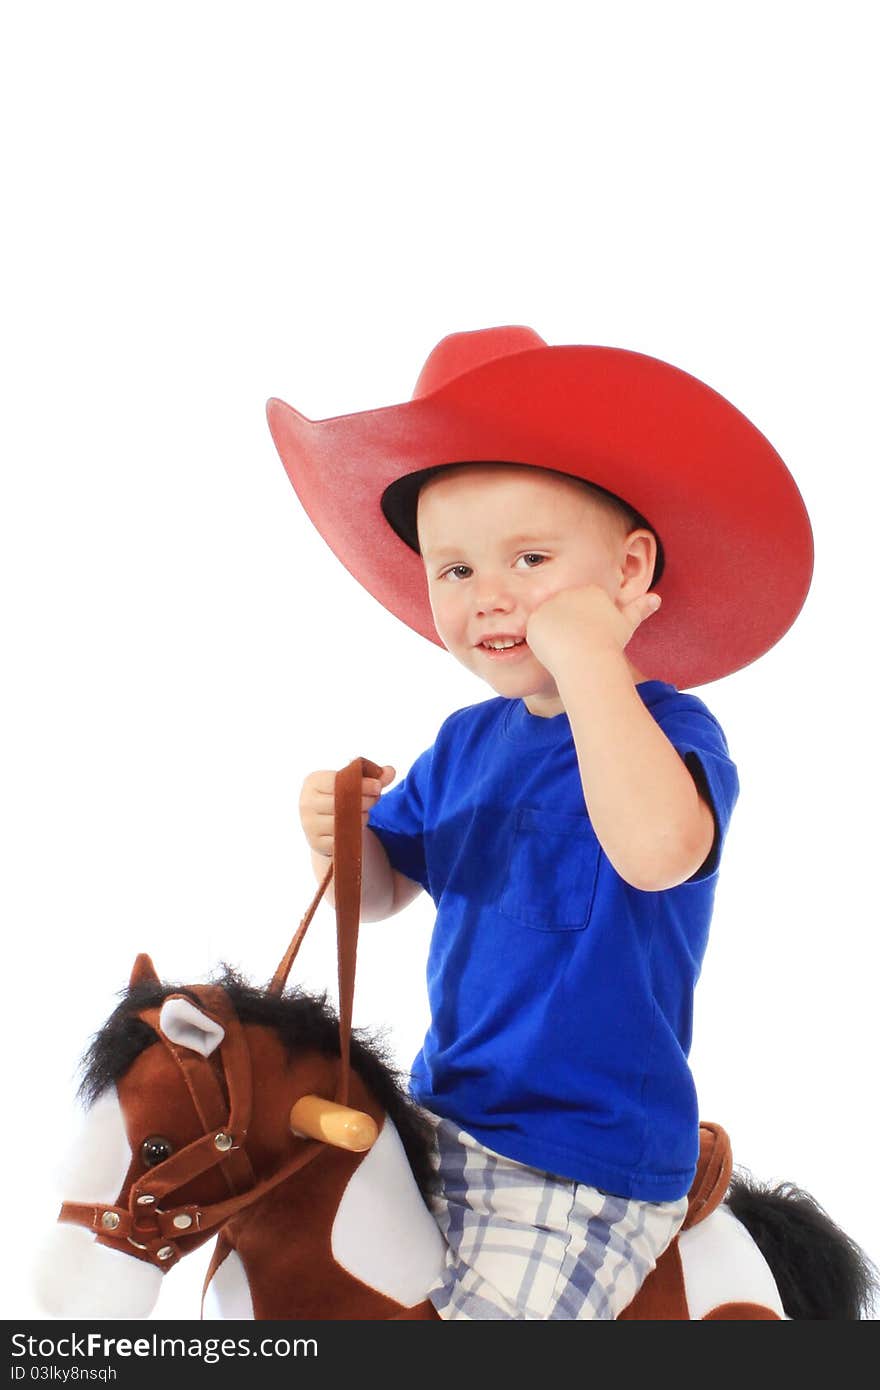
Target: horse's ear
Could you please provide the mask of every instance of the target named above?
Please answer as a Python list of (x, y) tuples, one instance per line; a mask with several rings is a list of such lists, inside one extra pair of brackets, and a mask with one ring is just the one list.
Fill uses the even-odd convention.
[(194, 1051), (205, 1057), (209, 1056), (221, 1043), (226, 1033), (221, 1024), (204, 1013), (189, 1000), (181, 996), (172, 996), (165, 1001), (159, 1014), (159, 1028), (166, 1038), (177, 1045)]
[(140, 953), (135, 960), (130, 979), (130, 988), (147, 983), (160, 983), (159, 978), (149, 955), (145, 953)]

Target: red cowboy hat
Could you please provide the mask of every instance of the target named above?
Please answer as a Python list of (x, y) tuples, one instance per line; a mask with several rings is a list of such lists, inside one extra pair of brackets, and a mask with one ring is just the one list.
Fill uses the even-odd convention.
[(442, 646), (434, 626), (414, 522), (418, 488), (433, 469), (456, 462), (498, 461), (526, 464), (591, 482), (625, 501), (657, 533), (665, 563), (657, 588), (664, 606), (634, 633), (626, 652), (645, 673), (686, 688), (712, 681), (743, 667), (767, 651), (789, 629), (804, 601), (812, 575), (813, 537), (803, 501), (787, 468), (764, 436), (729, 402), (698, 379), (653, 357), (620, 349), (591, 346), (548, 346), (531, 328), (503, 327), (449, 335), (429, 355), (410, 402), (314, 422), (276, 398), (267, 403), (270, 430), (288, 475), (312, 522), (347, 569), (384, 606), (421, 635)]

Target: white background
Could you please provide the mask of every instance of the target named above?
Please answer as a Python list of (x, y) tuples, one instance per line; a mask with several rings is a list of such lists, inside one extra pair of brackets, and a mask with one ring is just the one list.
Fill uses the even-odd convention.
[[(796, 477), (814, 524), (817, 568), (804, 612), (790, 633), (760, 663), (699, 692), (723, 723), (742, 777), (696, 1009), (693, 1061), (704, 1114), (729, 1128), (737, 1159), (760, 1177), (799, 1182), (877, 1259), (880, 1233), (873, 1169), (877, 1132), (876, 333), (876, 72), (869, 3), (463, 3), (39, 4), (7, 5), (0, 42), (4, 212), (2, 833), (6, 1090), (4, 1234), (22, 1272), (3, 1300), (7, 1318), (35, 1313), (26, 1274), (38, 1233), (55, 1219), (51, 1169), (70, 1126), (77, 1056), (114, 1005), (137, 950), (149, 950), (165, 978), (198, 981), (227, 959), (257, 983), (270, 976), (314, 890), (296, 805), (305, 774), (364, 755), (404, 773), (450, 711), (494, 693), (379, 607), (345, 571), (306, 521), (265, 426), (264, 399), (278, 394), (314, 419), (405, 401), (431, 348), (448, 332), (506, 323), (530, 324), (550, 343), (598, 343), (636, 349), (678, 364), (728, 396), (773, 442)], [(363, 929), (355, 1023), (387, 1027), (397, 1060), (408, 1067), (427, 1023), (423, 971), (433, 913), (425, 897), (399, 917)], [(321, 908), (297, 970), (298, 983), (320, 989), (336, 980), (332, 914)], [(157, 1311), (163, 1317), (197, 1316), (201, 1253), (171, 1273)]]

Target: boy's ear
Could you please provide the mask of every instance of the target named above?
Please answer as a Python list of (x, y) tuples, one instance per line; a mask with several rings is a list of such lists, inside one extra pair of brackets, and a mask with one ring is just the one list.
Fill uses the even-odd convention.
[(631, 598), (650, 590), (657, 559), (657, 541), (653, 533), (645, 528), (639, 528), (629, 533), (625, 539), (622, 572), (622, 588), (626, 590), (626, 597)]

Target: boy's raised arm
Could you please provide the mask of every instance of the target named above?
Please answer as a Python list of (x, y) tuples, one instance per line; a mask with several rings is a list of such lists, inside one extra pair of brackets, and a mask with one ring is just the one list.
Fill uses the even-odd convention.
[[(588, 814), (603, 850), (619, 875), (634, 888), (655, 892), (683, 883), (700, 868), (712, 849), (715, 833), (714, 813), (700, 795), (690, 770), (638, 696), (624, 654), (625, 642), (639, 624), (659, 607), (659, 596), (645, 595), (621, 612), (602, 589), (592, 585), (559, 592), (536, 610), (529, 622), (528, 639), (541, 645), (540, 660), (551, 669), (571, 726)], [(535, 630), (534, 617), (554, 605)]]
[(611, 656), (571, 671), (557, 684), (572, 728), (587, 808), (596, 835), (617, 873), (635, 888), (653, 892), (682, 884), (701, 867), (711, 850), (715, 834), (714, 814), (700, 795), (687, 765), (644, 705), (633, 684), (623, 659)]

